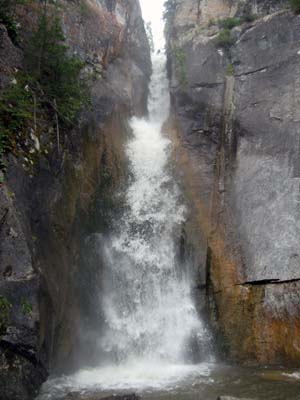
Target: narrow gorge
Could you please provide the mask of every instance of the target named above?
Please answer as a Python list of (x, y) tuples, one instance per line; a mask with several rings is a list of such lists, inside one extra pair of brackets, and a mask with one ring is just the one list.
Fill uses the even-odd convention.
[(97, 400), (113, 395), (125, 395), (124, 400), (141, 398), (208, 400), (300, 400), (300, 220), (300, 118), (300, 3), (296, 0), (59, 0), (0, 0), (0, 400)]

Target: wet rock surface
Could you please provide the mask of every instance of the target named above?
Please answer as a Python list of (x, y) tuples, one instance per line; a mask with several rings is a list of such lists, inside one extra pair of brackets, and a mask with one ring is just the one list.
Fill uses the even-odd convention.
[[(38, 155), (32, 172), (23, 167), (24, 159), (9, 157), (5, 182), (0, 184), (0, 301), (5, 309), (5, 318), (0, 317), (0, 397), (4, 400), (23, 400), (32, 398), (49, 373), (59, 366), (63, 369), (76, 365), (75, 351), (81, 340), (80, 324), (83, 319), (86, 329), (90, 321), (80, 303), (82, 286), (78, 285), (78, 281), (84, 282), (86, 271), (79, 262), (79, 253), (85, 238), (90, 232), (89, 219), (94, 210), (99, 187), (105, 188), (107, 202), (111, 191), (126, 176), (126, 166), (123, 159), (122, 146), (128, 134), (127, 118), (134, 113), (140, 115), (146, 112), (147, 87), (151, 70), (149, 47), (142, 20), (140, 7), (136, 0), (118, 2), (92, 1), (81, 5), (76, 2), (62, 2), (61, 16), (66, 39), (71, 51), (79, 55), (86, 65), (86, 73), (94, 75), (91, 90), (92, 106), (83, 111), (76, 126), (63, 139), (63, 151), (59, 153), (54, 144), (49, 150), (48, 154)], [(0, 88), (5, 87), (11, 80), (16, 68), (21, 68), (22, 50), (11, 42), (2, 24), (0, 30)], [(36, 23), (37, 18), (35, 5), (31, 3), (17, 10), (21, 37), (27, 40)], [(45, 132), (42, 140), (49, 142), (49, 132)]]
[[(169, 22), (169, 67), (173, 114), (173, 128), (169, 129), (176, 147), (176, 157), (182, 168), (182, 179), (191, 202), (192, 213), (187, 231), (198, 232), (197, 239), (188, 237), (187, 241), (195, 242), (201, 267), (199, 288), (209, 293), (210, 311), (221, 350), (237, 360), (260, 363), (278, 363), (297, 365), (300, 359), (299, 344), (299, 270), (298, 244), (300, 239), (299, 222), (299, 104), (298, 80), (300, 64), (299, 17), (287, 10), (283, 2), (222, 2), (217, 0), (207, 3), (192, 1), (178, 1)], [(232, 44), (223, 46), (218, 43), (218, 36), (221, 29), (215, 21), (240, 16), (256, 14), (255, 20), (242, 23), (231, 30)], [(179, 62), (178, 53), (184, 62)]]

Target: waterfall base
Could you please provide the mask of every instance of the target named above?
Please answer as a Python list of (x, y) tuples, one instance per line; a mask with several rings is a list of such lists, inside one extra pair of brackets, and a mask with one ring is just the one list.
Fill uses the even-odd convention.
[(190, 365), (146, 364), (143, 360), (143, 365), (137, 362), (124, 365), (82, 370), (74, 375), (54, 378), (43, 385), (43, 391), (37, 400), (96, 400), (114, 394), (135, 392), (144, 399), (161, 400), (180, 400), (184, 399), (193, 400), (214, 400), (223, 395), (260, 400), (283, 400), (287, 398), (291, 400), (299, 400), (300, 386), (300, 374), (296, 371), (279, 369), (235, 367), (218, 364), (206, 363)]

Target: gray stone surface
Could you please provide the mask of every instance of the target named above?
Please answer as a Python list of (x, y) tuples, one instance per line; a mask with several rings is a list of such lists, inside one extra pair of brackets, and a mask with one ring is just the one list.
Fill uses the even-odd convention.
[(287, 280), (300, 278), (300, 259), (299, 250), (300, 228), (300, 205), (299, 201), (300, 179), (299, 169), (300, 137), (300, 82), (299, 78), (300, 68), (300, 18), (286, 14), (261, 23), (244, 33), (233, 50), (233, 65), (237, 64), (234, 96), (235, 116), (239, 125), (233, 200), (240, 217), (240, 233), (247, 244), (244, 248), (246, 259), (245, 280), (250, 281), (269, 279)]
[[(181, 174), (184, 183), (190, 192), (194, 207), (190, 225), (199, 224), (201, 232), (194, 244), (199, 250), (200, 286), (206, 286), (210, 293), (210, 302), (214, 326), (237, 359), (244, 358), (277, 363), (299, 362), (298, 337), (297, 329), (300, 304), (299, 286), (300, 274), (300, 113), (300, 17), (285, 9), (288, 2), (270, 1), (223, 2), (218, 0), (203, 2), (176, 0), (175, 17), (169, 20), (168, 48), (173, 118), (180, 142), (179, 157), (186, 166)], [(233, 45), (225, 47), (218, 45), (217, 39), (220, 29), (213, 20), (257, 14), (256, 21), (244, 23), (232, 30)], [(177, 57), (179, 47), (183, 61), (186, 82), (181, 82)], [(190, 228), (191, 233), (197, 228)]]

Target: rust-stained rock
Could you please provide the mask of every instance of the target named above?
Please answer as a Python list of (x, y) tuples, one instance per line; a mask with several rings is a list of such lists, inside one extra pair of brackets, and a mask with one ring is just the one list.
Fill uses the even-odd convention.
[[(177, 0), (174, 15), (169, 22), (168, 36), (169, 67), (173, 116), (170, 131), (175, 147), (174, 153), (180, 166), (182, 180), (191, 204), (191, 215), (187, 231), (197, 233), (194, 238), (186, 238), (194, 244), (200, 265), (200, 288), (208, 293), (213, 327), (217, 333), (219, 348), (233, 359), (247, 363), (299, 365), (300, 357), (299, 336), (300, 285), (299, 240), (299, 136), (298, 99), (300, 95), (298, 81), (300, 64), (299, 51), (300, 42), (299, 17), (284, 9), (284, 2), (266, 1), (225, 2), (221, 1), (202, 2)], [(256, 20), (243, 23), (232, 30), (233, 45), (226, 48), (217, 45), (217, 36), (220, 31), (216, 19), (247, 16), (256, 13)], [(184, 62), (180, 72), (176, 56), (179, 48)]]

